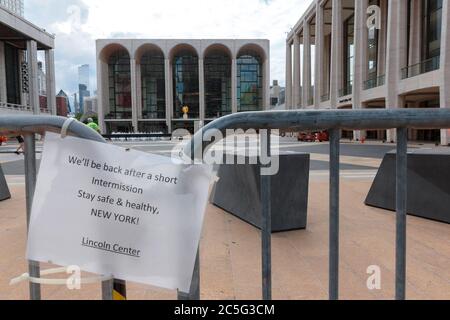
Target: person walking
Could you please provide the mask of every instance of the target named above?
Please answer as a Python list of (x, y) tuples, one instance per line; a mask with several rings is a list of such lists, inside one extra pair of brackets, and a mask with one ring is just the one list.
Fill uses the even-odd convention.
[(21, 136), (17, 136), (16, 138), (19, 144), (19, 145), (15, 152), (18, 155), (20, 155), (20, 151), (24, 152), (24, 138)]

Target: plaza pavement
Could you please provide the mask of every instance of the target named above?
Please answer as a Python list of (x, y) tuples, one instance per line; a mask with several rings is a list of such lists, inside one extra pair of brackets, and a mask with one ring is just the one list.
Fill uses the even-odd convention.
[[(365, 206), (364, 202), (381, 160), (381, 154), (393, 146), (378, 150), (379, 145), (375, 144), (364, 151), (360, 146), (342, 145), (346, 168), (341, 173), (341, 226), (340, 293), (342, 299), (394, 299), (395, 248), (395, 213)], [(317, 162), (311, 176), (308, 215), (308, 229), (275, 234), (272, 239), (273, 271), (273, 299), (327, 299), (328, 285), (328, 184), (326, 145), (314, 144), (305, 144), (302, 148), (313, 152), (312, 157)], [(260, 234), (257, 229), (209, 204), (207, 209), (201, 244), (201, 299), (261, 299), (261, 279)], [(408, 216), (408, 246), (407, 299), (450, 299), (450, 225)], [(0, 204), (0, 295), (0, 299), (28, 299), (28, 284), (24, 283), (9, 287), (9, 281), (28, 270), (25, 259), (26, 233), (24, 178), (20, 172), (6, 175), (13, 198)], [(63, 287), (43, 286), (42, 299), (100, 299), (101, 293), (99, 284), (85, 286), (79, 291), (70, 291)], [(176, 299), (176, 292), (128, 283), (128, 299)], [(366, 284), (368, 277), (367, 268), (373, 265), (379, 266), (381, 270), (381, 290), (369, 291)], [(146, 150), (145, 142), (140, 148)], [(52, 267), (44, 264), (43, 269)]]

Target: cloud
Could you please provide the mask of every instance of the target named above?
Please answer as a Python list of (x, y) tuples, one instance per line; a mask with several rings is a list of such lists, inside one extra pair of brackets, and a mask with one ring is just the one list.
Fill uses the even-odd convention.
[(26, 0), (25, 6), (26, 18), (56, 35), (56, 47), (55, 56), (57, 75), (57, 91), (61, 88), (71, 93), (77, 91), (78, 76), (77, 74), (78, 66), (87, 63), (91, 65), (91, 89), (96, 87), (95, 58), (95, 38), (120, 38), (133, 36), (139, 38), (262, 38), (271, 40), (271, 79), (277, 79), (284, 85), (285, 53), (285, 35), (298, 20), (312, 0), (195, 0), (191, 1), (175, 0)]

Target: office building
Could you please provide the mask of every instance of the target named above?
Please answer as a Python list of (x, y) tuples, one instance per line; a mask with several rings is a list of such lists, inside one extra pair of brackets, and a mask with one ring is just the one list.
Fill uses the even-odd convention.
[(85, 113), (84, 102), (85, 97), (90, 97), (89, 84), (90, 69), (88, 64), (84, 64), (86, 65), (83, 65), (78, 68), (79, 86), (79, 90), (78, 94), (79, 100), (79, 112), (81, 113)]
[(98, 112), (98, 110), (97, 97), (93, 96), (95, 97), (84, 97), (83, 106), (84, 104), (84, 113), (87, 114), (97, 114)]
[[(0, 114), (32, 114), (49, 113), (56, 114), (55, 74), (54, 67), (54, 36), (49, 34), (25, 19), (0, 6), (0, 58)], [(45, 52), (45, 70), (40, 70), (37, 58), (39, 50)], [(41, 81), (41, 91), (45, 91), (49, 98), (43, 97), (40, 93), (39, 87), (40, 83), (39, 78), (45, 77), (45, 81)]]
[(60, 91), (56, 97), (57, 115), (67, 117), (67, 116), (70, 112), (70, 103), (68, 95), (62, 90), (60, 90)]

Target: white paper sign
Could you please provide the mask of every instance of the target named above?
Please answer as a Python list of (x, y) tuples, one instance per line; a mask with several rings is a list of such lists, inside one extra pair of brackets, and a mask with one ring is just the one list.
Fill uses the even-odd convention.
[(189, 292), (209, 191), (211, 166), (175, 164), (170, 158), (133, 151), (127, 151), (116, 146), (69, 137), (63, 139), (58, 135), (49, 132), (46, 136), (33, 205), (28, 244), (27, 257), (31, 260), (51, 263), (63, 266), (75, 265), (88, 272), (105, 275), (112, 275), (118, 279)]

